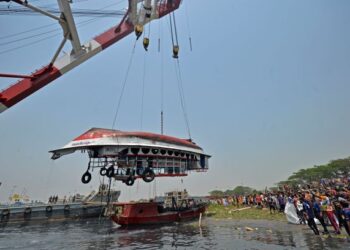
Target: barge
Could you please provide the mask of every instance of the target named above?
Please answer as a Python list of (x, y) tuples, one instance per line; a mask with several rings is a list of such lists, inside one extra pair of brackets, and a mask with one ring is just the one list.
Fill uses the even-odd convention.
[(105, 208), (108, 202), (109, 201), (116, 202), (120, 195), (120, 191), (110, 189), (108, 197), (108, 189), (106, 185), (101, 185), (98, 192), (92, 191), (84, 200), (72, 202), (74, 201), (65, 202), (63, 199), (56, 202), (44, 203), (21, 203), (17, 202), (13, 204), (0, 206), (0, 225), (5, 225), (13, 223), (34, 222), (43, 222), (84, 219), (89, 218), (104, 216)]

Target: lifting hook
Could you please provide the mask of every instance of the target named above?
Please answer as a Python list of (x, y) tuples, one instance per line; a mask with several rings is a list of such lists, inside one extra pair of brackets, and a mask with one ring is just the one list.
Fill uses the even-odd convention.
[(135, 34), (137, 38), (137, 41), (142, 34), (143, 32), (143, 26), (139, 24), (138, 23), (135, 27)]
[(149, 43), (149, 38), (145, 37), (143, 40), (143, 45), (145, 50), (148, 51)]
[(173, 58), (177, 59), (178, 57), (179, 50), (179, 46), (178, 45), (174, 45), (173, 48)]

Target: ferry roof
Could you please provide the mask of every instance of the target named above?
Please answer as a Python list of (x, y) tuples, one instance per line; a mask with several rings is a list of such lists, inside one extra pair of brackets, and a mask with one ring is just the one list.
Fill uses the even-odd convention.
[(196, 149), (202, 149), (189, 139), (182, 139), (170, 136), (157, 134), (148, 132), (132, 132), (116, 130), (99, 128), (92, 128), (83, 134), (74, 139), (73, 141), (77, 142), (79, 141), (92, 139), (96, 139), (110, 137), (114, 138), (129, 137), (136, 137), (150, 140), (155, 141), (163, 142), (189, 147)]
[(152, 147), (169, 149), (204, 154), (202, 148), (197, 145), (192, 141), (187, 139), (182, 139), (170, 136), (146, 132), (130, 132), (117, 130), (98, 128), (92, 128), (76, 138), (62, 148), (50, 151), (53, 155), (52, 159), (56, 159), (63, 155), (73, 153), (79, 149), (90, 149), (98, 147), (112, 146), (125, 147)]

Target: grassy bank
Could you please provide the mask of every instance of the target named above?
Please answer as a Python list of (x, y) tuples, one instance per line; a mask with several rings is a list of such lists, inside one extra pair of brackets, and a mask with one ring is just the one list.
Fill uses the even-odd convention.
[(268, 209), (259, 209), (254, 207), (241, 210), (237, 210), (242, 208), (243, 207), (239, 208), (234, 206), (229, 206), (225, 207), (221, 205), (215, 205), (211, 204), (207, 209), (207, 216), (210, 216), (214, 218), (223, 219), (229, 219), (229, 218), (238, 220), (242, 219), (265, 220), (286, 221), (286, 216), (282, 213), (277, 212), (270, 214), (270, 213)]

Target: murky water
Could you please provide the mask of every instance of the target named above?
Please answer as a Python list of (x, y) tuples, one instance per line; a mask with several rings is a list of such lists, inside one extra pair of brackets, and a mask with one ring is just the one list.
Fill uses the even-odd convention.
[[(350, 241), (344, 237), (342, 238), (316, 236), (305, 226), (292, 225), (282, 222), (260, 221), (249, 221), (217, 220), (210, 218), (205, 218), (200, 229), (197, 222), (191, 222), (169, 225), (141, 227), (122, 229), (108, 220), (101, 222), (96, 219), (77, 222), (62, 222), (20, 225), (13, 225), (0, 228), (0, 249), (124, 249), (238, 249), (350, 249)], [(253, 231), (246, 231), (246, 226), (253, 228)]]

